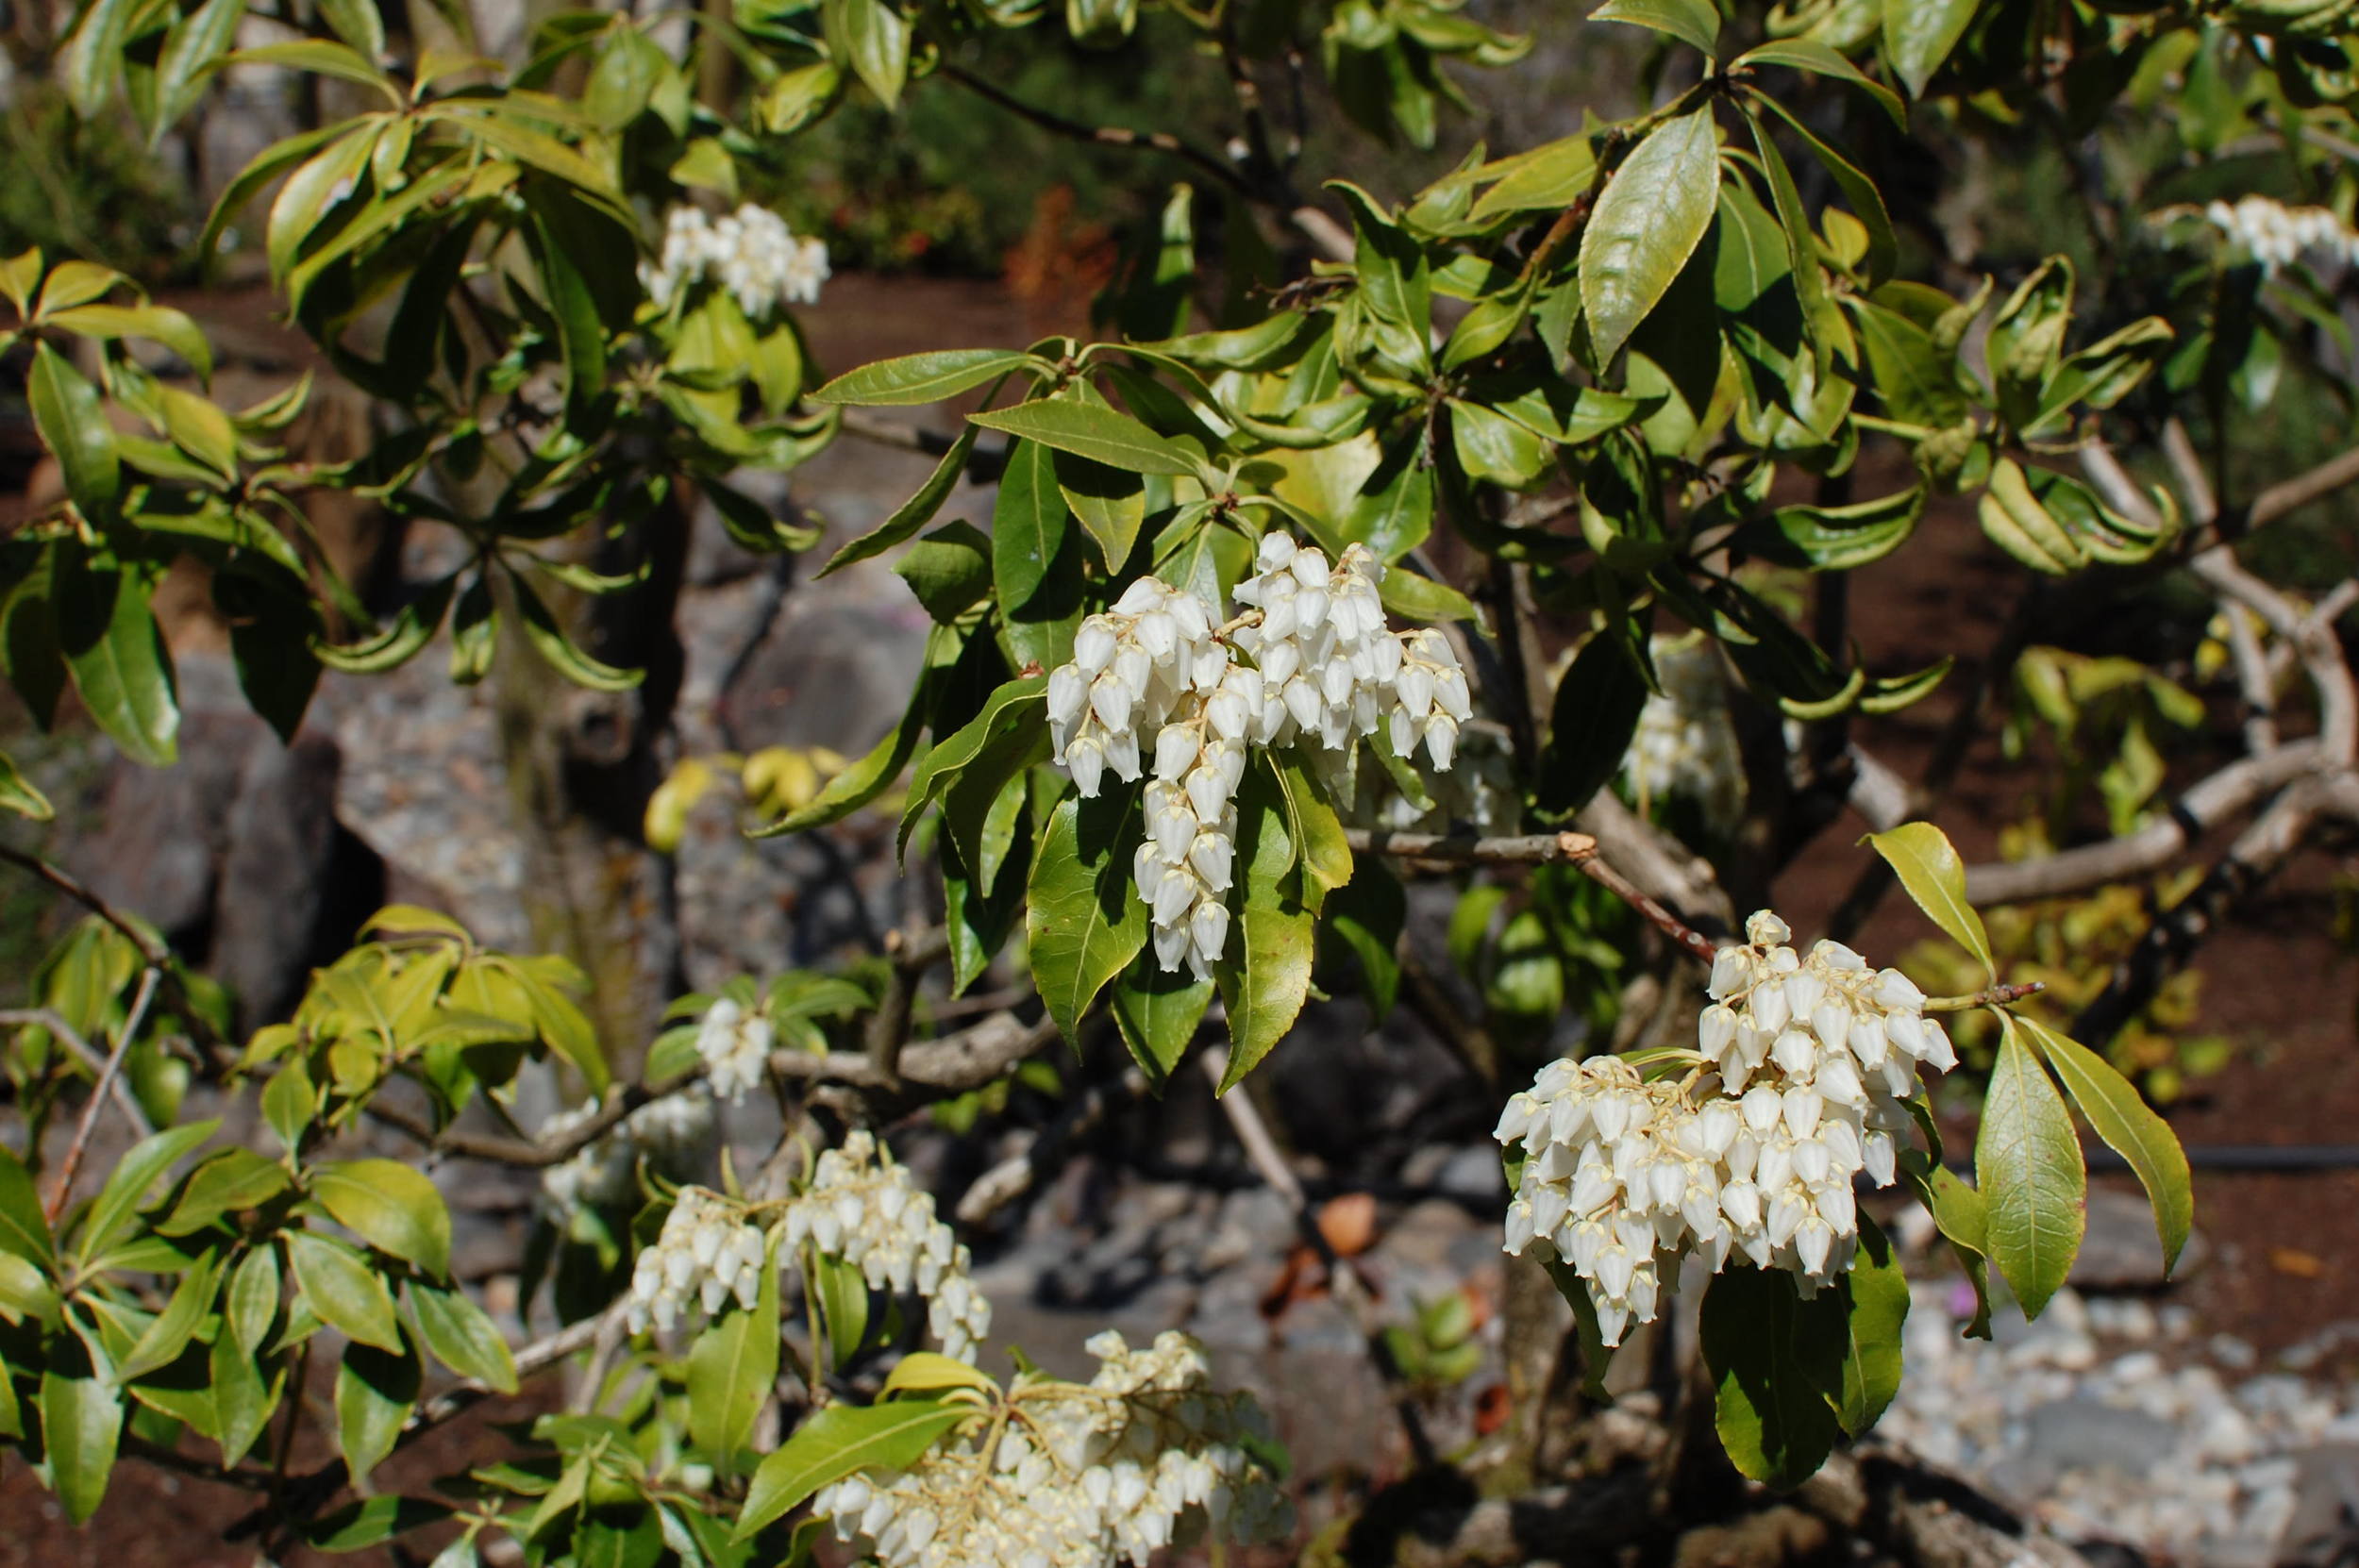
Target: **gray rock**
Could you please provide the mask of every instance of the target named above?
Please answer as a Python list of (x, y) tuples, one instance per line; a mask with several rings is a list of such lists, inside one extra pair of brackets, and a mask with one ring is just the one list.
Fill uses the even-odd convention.
[(2318, 1446), (2295, 1454), (2294, 1511), (2278, 1544), (2275, 1560), (2282, 1564), (2310, 1564), (2349, 1563), (2359, 1545), (2359, 1444), (2338, 1443)]
[[(2028, 1413), (2024, 1444), (2014, 1461), (2040, 1478), (2059, 1470), (2110, 1468), (2127, 1475), (2144, 1475), (2164, 1454), (2152, 1418), (2141, 1412), (2111, 1406), (2087, 1398), (2076, 1397), (2037, 1407)], [(2040, 1488), (2034, 1480), (2028, 1489), (2034, 1493)]]
[(2200, 1233), (2191, 1237), (2174, 1270), (2167, 1277), (2151, 1209), (2142, 1194), (2100, 1187), (2088, 1192), (2086, 1233), (2067, 1280), (2078, 1289), (2097, 1291), (2158, 1289), (2173, 1278), (2186, 1278), (2208, 1259), (2209, 1247)]

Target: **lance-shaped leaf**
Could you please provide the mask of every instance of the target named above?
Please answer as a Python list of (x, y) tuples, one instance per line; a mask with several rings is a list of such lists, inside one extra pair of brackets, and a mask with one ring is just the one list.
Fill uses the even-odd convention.
[(1011, 613), (1029, 603), (1049, 573), (1063, 541), (1069, 516), (1057, 479), (1054, 455), (1048, 446), (1031, 440), (1014, 442), (995, 503), (993, 516), (993, 575), (1002, 607)]
[(1229, 942), (1230, 959), (1214, 970), (1227, 1008), (1231, 1039), (1230, 1061), (1219, 1090), (1224, 1093), (1244, 1078), (1291, 1029), (1308, 996), (1313, 956), (1314, 913), (1302, 896), (1297, 851), (1280, 788), (1273, 775), (1260, 768), (1249, 770), (1238, 793), (1239, 829), (1236, 856), (1239, 910)]
[(1966, 900), (1964, 863), (1946, 836), (1931, 823), (1909, 823), (1886, 832), (1869, 835), (1865, 839), (1892, 867), (1908, 894), (1942, 930), (1978, 959), (1995, 980), (1996, 972), (1987, 935), (1979, 914)]
[(1046, 366), (1034, 356), (1018, 351), (995, 349), (963, 349), (929, 352), (875, 361), (836, 377), (810, 395), (818, 403), (871, 407), (924, 405), (943, 401), (1017, 369), (1046, 370)]
[(414, 1263), (436, 1278), (447, 1274), (451, 1238), (450, 1219), (443, 1198), (431, 1180), (412, 1167), (390, 1159), (369, 1159), (316, 1167), (310, 1176), (310, 1192), (336, 1220), (381, 1250)]
[(1656, 126), (1614, 173), (1582, 231), (1579, 273), (1581, 301), (1589, 320), (1590, 336), (1600, 364), (1610, 360), (1673, 283), (1711, 225), (1718, 182), (1718, 142), (1711, 108), (1707, 106)]
[(1976, 1176), (1987, 1213), (1988, 1256), (2000, 1269), (2027, 1315), (2035, 1317), (2066, 1280), (2085, 1226), (2086, 1175), (2082, 1154), (2065, 1101), (2039, 1060), (2023, 1042), (2016, 1019), (2001, 1012), (2001, 1042), (1987, 1091), (1976, 1149)]
[(756, 1474), (733, 1539), (745, 1540), (828, 1484), (862, 1470), (897, 1471), (912, 1465), (940, 1437), (979, 1411), (971, 1402), (945, 1400), (895, 1399), (866, 1407), (839, 1403), (824, 1408), (800, 1426), (790, 1440), (764, 1460)]
[(1591, 20), (1621, 22), (1650, 28), (1685, 42), (1710, 58), (1716, 43), (1721, 16), (1712, 0), (1609, 0), (1590, 14)]
[[(1028, 931), (1035, 983), (1062, 1034), (1078, 1043), (1079, 1022), (1105, 985), (1138, 955), (1147, 941), (1149, 915), (1131, 884), (1129, 848), (1122, 835), (1098, 827), (1104, 817), (1120, 812), (1127, 826), (1132, 818), (1122, 803), (1108, 799), (1086, 803), (1069, 797), (1055, 807), (1037, 850), (1029, 885)], [(1083, 832), (1085, 814), (1093, 831)]]
[(1782, 1490), (1797, 1486), (1821, 1467), (1843, 1430), (1836, 1413), (1843, 1398), (1848, 1341), (1844, 1294), (1824, 1289), (1809, 1301), (1800, 1298), (1790, 1273), (1738, 1265), (1713, 1278), (1700, 1309), (1701, 1350), (1715, 1385), (1715, 1425), (1724, 1448), (1739, 1470), (1753, 1480)]
[(2129, 1163), (2150, 1197), (2167, 1275), (2185, 1244), (2192, 1225), (2193, 1200), (2188, 1159), (2167, 1123), (2147, 1105), (2134, 1087), (2112, 1064), (2087, 1047), (2026, 1017), (2016, 1021), (2056, 1075), (2097, 1133)]
[(1914, 97), (1921, 97), (1926, 85), (1961, 39), (1978, 8), (1976, 0), (1883, 0), (1882, 30), (1885, 58)]
[(1161, 436), (1137, 420), (1113, 409), (1068, 398), (1038, 399), (970, 417), (971, 423), (1131, 473), (1196, 476), (1202, 466), (1188, 451)]

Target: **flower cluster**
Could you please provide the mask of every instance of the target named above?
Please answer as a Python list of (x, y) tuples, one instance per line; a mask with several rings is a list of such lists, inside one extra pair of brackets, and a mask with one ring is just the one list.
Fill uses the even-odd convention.
[[(546, 1168), (541, 1180), (546, 1209), (561, 1218), (584, 1207), (614, 1207), (637, 1197), (639, 1163), (644, 1159), (651, 1171), (669, 1181), (683, 1181), (696, 1176), (711, 1155), (716, 1129), (715, 1105), (702, 1085), (645, 1104), (562, 1163)], [(540, 1140), (548, 1144), (572, 1137), (602, 1113), (601, 1104), (594, 1099), (551, 1117), (541, 1129)]]
[(1743, 765), (1728, 709), (1726, 689), (1715, 646), (1702, 638), (1678, 642), (1657, 638), (1650, 650), (1661, 690), (1646, 699), (1622, 770), (1643, 811), (1653, 800), (1677, 794), (1695, 800), (1709, 823), (1726, 828), (1742, 814), (1745, 789)]
[(716, 1312), (733, 1296), (741, 1307), (751, 1309), (758, 1296), (768, 1246), (761, 1228), (748, 1222), (742, 1209), (718, 1194), (701, 1187), (682, 1188), (655, 1244), (639, 1253), (625, 1310), (628, 1328), (638, 1334), (651, 1326), (668, 1333), (691, 1302), (700, 1302), (707, 1313)]
[(1134, 857), (1134, 882), (1151, 915), (1160, 967), (1206, 978), (1227, 944), (1237, 824), (1234, 800), (1252, 746), (1274, 747), (1313, 736), (1329, 752), (1347, 752), (1389, 720), (1394, 745), (1404, 755), (1422, 741), (1436, 769), (1449, 768), (1459, 726), (1472, 713), (1467, 681), (1447, 639), (1431, 629), (1388, 632), (1377, 589), (1386, 568), (1372, 552), (1355, 543), (1332, 565), (1322, 552), (1273, 532), (1260, 541), (1256, 575), (1237, 586), (1236, 599), (1252, 609), (1233, 626), (1223, 624), (1220, 606), (1149, 576), (1131, 583), (1110, 611), (1086, 617), (1076, 632), (1073, 659), (1051, 673), (1046, 693), (1054, 754), (1085, 799), (1099, 794), (1108, 769), (1127, 783), (1153, 771), (1145, 795), (1146, 839)]
[(667, 214), (665, 238), (658, 261), (640, 265), (641, 281), (659, 310), (666, 310), (693, 283), (711, 276), (731, 294), (748, 318), (762, 319), (783, 303), (816, 304), (821, 285), (830, 276), (826, 243), (814, 238), (796, 239), (783, 220), (766, 209), (748, 204), (716, 220), (694, 206), (678, 206)]
[(761, 1081), (775, 1037), (774, 1025), (760, 1013), (748, 1013), (737, 1001), (725, 996), (713, 1002), (699, 1024), (695, 1043), (697, 1054), (706, 1066), (714, 1093), (735, 1104)]
[(929, 1328), (945, 1355), (971, 1362), (991, 1325), (992, 1304), (972, 1286), (969, 1251), (935, 1215), (932, 1195), (916, 1185), (907, 1169), (894, 1162), (868, 1131), (853, 1131), (841, 1147), (826, 1150), (816, 1159), (810, 1186), (787, 1207), (782, 1225), (783, 1246), (791, 1252), (808, 1242), (861, 1269), (870, 1288), (899, 1293), (913, 1291), (929, 1302)]
[(1586, 1280), (1606, 1343), (1616, 1343), (1629, 1321), (1651, 1322), (1670, 1269), (1692, 1249), (1716, 1273), (1735, 1251), (1758, 1267), (1791, 1270), (1807, 1295), (1850, 1268), (1858, 1238), (1853, 1178), (1890, 1185), (1920, 1067), (1954, 1067), (1956, 1057), (1939, 1022), (1924, 1017), (1924, 994), (1896, 969), (1871, 970), (1855, 951), (1827, 941), (1798, 956), (1784, 923), (1764, 910), (1748, 921), (1748, 943), (1719, 952), (1687, 1078), (1645, 1080), (1628, 1059), (1607, 1057), (1552, 1062), (1506, 1106), (1496, 1132), (1501, 1143), (1524, 1143), (1527, 1159), (1505, 1222), (1505, 1250), (1515, 1255), (1543, 1243)]
[(1267, 1436), (1266, 1419), (1249, 1396), (1214, 1392), (1201, 1348), (1184, 1336), (1167, 1331), (1148, 1350), (1131, 1351), (1118, 1334), (1106, 1332), (1087, 1343), (1102, 1364), (1088, 1386), (1022, 1379), (1007, 1398), (1022, 1420), (972, 1424), (899, 1474), (856, 1475), (824, 1488), (813, 1497), (814, 1515), (831, 1520), (842, 1541), (861, 1540), (883, 1568), (1110, 1568), (1120, 1561), (1143, 1566), (1157, 1550), (1211, 1537), (1244, 1543), (1277, 1540), (1291, 1530), (1291, 1508), (1246, 1446)]
[(2216, 199), (2199, 210), (2191, 207), (2170, 207), (2152, 213), (2150, 221), (2160, 223), (2198, 216), (2270, 274), (2300, 259), (2305, 255), (2359, 266), (2359, 237), (2334, 212), (2320, 207), (2287, 207), (2268, 197), (2249, 195), (2233, 204)]

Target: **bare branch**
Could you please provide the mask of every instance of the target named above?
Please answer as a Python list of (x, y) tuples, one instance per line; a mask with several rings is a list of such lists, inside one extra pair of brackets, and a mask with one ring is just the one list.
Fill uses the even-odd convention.
[(135, 999), (85, 1106), (62, 1162), (55, 1186), (44, 1207), (46, 1217), (53, 1226), (64, 1209), (86, 1153), (101, 1109), (117, 1081), (129, 1046), (138, 1034), (158, 988), (160, 970), (152, 965), (144, 969)]
[[(0, 1009), (0, 1026), (36, 1026), (47, 1029), (92, 1073), (94, 1083), (104, 1077), (108, 1061), (54, 1009), (43, 1008)], [(117, 1074), (112, 1084), (112, 1098), (132, 1126), (136, 1137), (144, 1138), (156, 1130), (126, 1082)]]
[(2236, 761), (2189, 788), (2145, 826), (2131, 834), (2032, 861), (1989, 863), (1967, 868), (1966, 892), (1969, 902), (1981, 906), (2066, 896), (2110, 883), (2132, 879), (2158, 870), (2192, 843), (2198, 835), (2246, 810), (2269, 794), (2317, 769), (2326, 758), (2317, 742), (2293, 742), (2265, 756)]
[[(1001, 1012), (950, 1035), (905, 1047), (898, 1065), (898, 1083), (949, 1094), (964, 1093), (995, 1081), (1059, 1038), (1055, 1022), (1046, 1017), (1029, 1026), (1010, 1012)], [(772, 1053), (769, 1068), (779, 1076), (887, 1093), (892, 1090), (866, 1057), (843, 1051), (821, 1055), (786, 1049)]]

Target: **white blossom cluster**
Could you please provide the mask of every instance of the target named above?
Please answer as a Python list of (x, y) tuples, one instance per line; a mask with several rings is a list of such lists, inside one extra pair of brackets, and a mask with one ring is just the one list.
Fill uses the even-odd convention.
[[(716, 1113), (711, 1095), (700, 1085), (644, 1105), (566, 1160), (544, 1170), (542, 1178), (544, 1206), (555, 1215), (566, 1216), (584, 1207), (612, 1207), (633, 1200), (639, 1193), (638, 1171), (643, 1158), (655, 1175), (676, 1182), (696, 1176), (711, 1154), (716, 1131)], [(570, 1137), (601, 1114), (602, 1105), (594, 1099), (551, 1117), (541, 1128), (540, 1141), (548, 1144)]]
[(1745, 790), (1743, 764), (1728, 709), (1727, 690), (1715, 646), (1704, 639), (1679, 641), (1656, 638), (1650, 649), (1661, 690), (1646, 698), (1622, 770), (1643, 811), (1654, 800), (1678, 794), (1694, 800), (1713, 826), (1727, 828), (1742, 815)]
[(1544, 1244), (1586, 1280), (1606, 1343), (1617, 1343), (1629, 1321), (1650, 1322), (1680, 1258), (1692, 1250), (1718, 1273), (1733, 1251), (1759, 1267), (1793, 1271), (1806, 1295), (1849, 1269), (1858, 1244), (1853, 1178), (1890, 1185), (1921, 1065), (1948, 1071), (1956, 1058), (1941, 1024), (1924, 1016), (1924, 994), (1896, 969), (1873, 970), (1850, 948), (1825, 940), (1798, 956), (1784, 923), (1765, 909), (1748, 921), (1748, 942), (1718, 953), (1699, 1025), (1695, 1071), (1682, 1079), (1644, 1080), (1631, 1061), (1611, 1056), (1552, 1062), (1506, 1106), (1495, 1134), (1502, 1143), (1524, 1143), (1527, 1159), (1505, 1222), (1505, 1251)]
[(1111, 1330), (1087, 1342), (1102, 1364), (1090, 1384), (1020, 1383), (1009, 1397), (1022, 1420), (977, 1424), (938, 1444), (908, 1471), (850, 1476), (822, 1489), (813, 1499), (814, 1515), (831, 1520), (842, 1541), (861, 1540), (882, 1568), (1112, 1568), (1115, 1563), (1146, 1564), (1156, 1551), (1210, 1538), (1246, 1543), (1280, 1539), (1292, 1530), (1291, 1507), (1246, 1446), (1267, 1436), (1266, 1419), (1249, 1395), (1213, 1391), (1201, 1346), (1175, 1331), (1160, 1334), (1150, 1349), (1134, 1351)]
[(810, 1187), (786, 1209), (782, 1229), (784, 1250), (791, 1253), (805, 1242), (861, 1269), (871, 1289), (915, 1293), (929, 1302), (929, 1329), (946, 1356), (972, 1363), (992, 1321), (992, 1304), (973, 1286), (969, 1251), (935, 1215), (933, 1198), (864, 1131), (853, 1131), (840, 1147), (822, 1152), (816, 1160)]
[(2359, 236), (2334, 212), (2318, 206), (2288, 207), (2266, 196), (2249, 195), (2233, 204), (2216, 199), (2200, 209), (2189, 206), (2167, 207), (2151, 213), (2150, 221), (2159, 225), (2198, 216), (2270, 274), (2304, 257), (2359, 266)]
[(723, 997), (712, 1003), (699, 1023), (694, 1047), (705, 1065), (714, 1093), (735, 1104), (761, 1081), (775, 1039), (775, 1028), (769, 1019), (758, 1013), (749, 1013), (732, 998)]
[(815, 238), (796, 238), (782, 218), (764, 209), (745, 203), (733, 213), (714, 220), (696, 206), (676, 206), (667, 215), (664, 242), (657, 262), (640, 264), (640, 279), (659, 310), (666, 310), (693, 284), (709, 276), (732, 295), (748, 318), (760, 320), (785, 303), (816, 304), (821, 286), (830, 275), (826, 244)]
[(711, 1191), (694, 1186), (682, 1188), (655, 1244), (639, 1253), (626, 1306), (627, 1326), (633, 1334), (644, 1332), (650, 1326), (669, 1332), (692, 1302), (700, 1303), (707, 1313), (718, 1312), (732, 1296), (741, 1307), (751, 1309), (758, 1297), (768, 1247), (762, 1229), (747, 1220), (743, 1209)]
[(1091, 615), (1077, 628), (1073, 660), (1051, 673), (1046, 695), (1055, 757), (1087, 799), (1099, 794), (1108, 769), (1127, 783), (1153, 771), (1145, 797), (1146, 839), (1134, 857), (1134, 884), (1151, 914), (1160, 967), (1206, 978), (1227, 944), (1237, 822), (1233, 802), (1252, 746), (1276, 746), (1312, 736), (1329, 752), (1346, 752), (1388, 722), (1395, 748), (1405, 755), (1422, 740), (1436, 769), (1449, 768), (1459, 726), (1472, 712), (1466, 677), (1446, 638), (1428, 627), (1398, 634), (1387, 630), (1377, 588), (1386, 568), (1374, 553), (1355, 543), (1332, 565), (1322, 552), (1273, 532), (1260, 541), (1256, 573), (1234, 591), (1250, 612), (1227, 625), (1218, 605), (1149, 576), (1131, 583), (1109, 612)]

